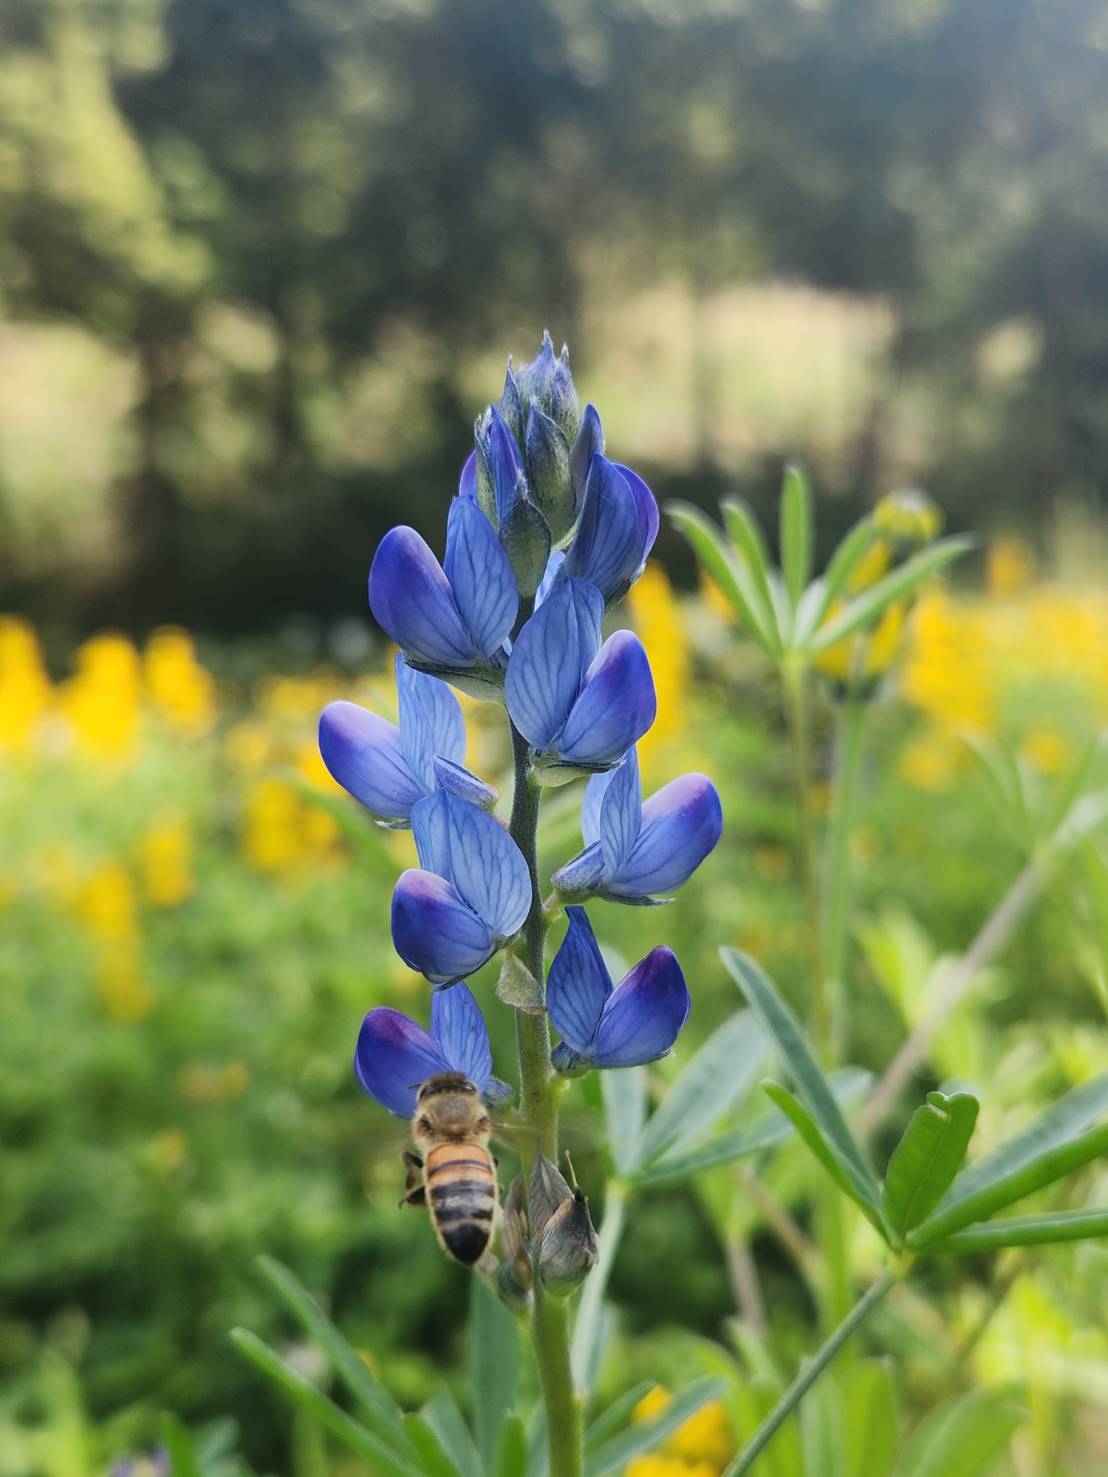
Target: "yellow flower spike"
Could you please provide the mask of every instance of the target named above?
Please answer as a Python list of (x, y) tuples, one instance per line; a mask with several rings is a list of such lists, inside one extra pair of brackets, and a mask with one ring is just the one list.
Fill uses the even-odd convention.
[(158, 822), (143, 834), (138, 844), (144, 897), (151, 906), (165, 908), (177, 907), (191, 895), (195, 888), (192, 836), (184, 819), (171, 817)]
[(259, 871), (283, 872), (296, 867), (303, 858), (298, 796), (285, 782), (274, 778), (266, 778), (257, 782), (249, 791), (244, 809), (241, 839), (243, 852), (248, 865)]
[(77, 649), (74, 658), (74, 675), (58, 689), (60, 709), (68, 723), (80, 752), (97, 760), (124, 761), (131, 757), (141, 714), (141, 674), (138, 652), (125, 636), (108, 633), (93, 637)]
[(884, 541), (890, 545), (897, 556), (902, 558), (920, 549), (937, 538), (942, 531), (943, 521), (942, 511), (930, 496), (921, 490), (912, 488), (902, 488), (894, 491), (881, 498), (874, 508), (873, 517), (874, 526)]
[(236, 769), (257, 769), (272, 761), (273, 749), (271, 736), (261, 724), (252, 720), (243, 720), (232, 727), (227, 733), (223, 742), (223, 754), (229, 765)]
[(216, 692), (214, 680), (197, 659), (191, 635), (179, 628), (167, 627), (154, 632), (146, 644), (143, 661), (143, 669), (147, 692), (153, 706), (171, 724), (186, 734), (199, 736), (209, 731), (216, 719)]
[(52, 692), (37, 636), (31, 624), (18, 616), (1, 616), (0, 621), (0, 750), (23, 751), (29, 747), (39, 721), (49, 708)]
[(1025, 590), (1033, 583), (1035, 576), (1035, 554), (1031, 546), (1017, 535), (1007, 534), (997, 538), (989, 545), (986, 558), (986, 579), (988, 592), (993, 596), (1007, 597)]
[(656, 1384), (636, 1405), (632, 1413), (632, 1420), (637, 1423), (645, 1422), (660, 1414), (669, 1402), (671, 1393), (664, 1387)]
[(132, 944), (110, 944), (104, 948), (96, 969), (96, 986), (101, 999), (109, 1015), (120, 1022), (137, 1022), (149, 1015), (154, 1003), (154, 993), (142, 973), (137, 948)]
[(706, 1465), (712, 1473), (726, 1465), (735, 1450), (736, 1440), (725, 1408), (720, 1401), (708, 1401), (674, 1431), (665, 1443), (664, 1450), (692, 1462)]
[(138, 938), (138, 917), (134, 885), (127, 869), (119, 861), (109, 860), (100, 864), (87, 880), (77, 896), (75, 910), (79, 919), (94, 937), (106, 943), (125, 943)]
[(902, 752), (899, 765), (899, 774), (913, 787), (936, 794), (945, 793), (953, 788), (960, 765), (960, 757), (955, 740), (940, 733), (932, 732), (910, 741)]
[(691, 685), (691, 668), (688, 643), (683, 638), (683, 619), (680, 607), (664, 569), (651, 562), (628, 594), (628, 604), (634, 625), (649, 658), (658, 700), (658, 717), (638, 745), (640, 761), (648, 773), (654, 755), (682, 731), (687, 719), (687, 706)]

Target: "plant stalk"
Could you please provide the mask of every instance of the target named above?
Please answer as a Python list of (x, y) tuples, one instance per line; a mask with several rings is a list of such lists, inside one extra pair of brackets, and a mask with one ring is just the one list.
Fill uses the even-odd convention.
[(789, 734), (798, 832), (798, 859), (806, 905), (809, 977), (808, 994), (808, 1024), (817, 1052), (826, 1067), (826, 1056), (830, 1045), (826, 985), (826, 970), (823, 946), (819, 892), (811, 808), (808, 712), (805, 689), (805, 672), (803, 666), (786, 658), (781, 669), (787, 724)]
[[(828, 981), (841, 1006), (844, 997), (844, 975), (846, 944), (853, 889), (850, 850), (850, 839), (856, 816), (863, 736), (867, 705), (856, 698), (848, 697), (839, 711), (830, 823), (826, 843), (824, 877), (825, 910), (824, 933)], [(840, 1037), (845, 1034), (841, 1017), (834, 1022)]]
[(799, 1374), (757, 1429), (735, 1460), (726, 1469), (722, 1477), (740, 1477), (750, 1470), (759, 1456), (824, 1371), (878, 1305), (883, 1301), (898, 1279), (892, 1271), (886, 1271), (852, 1309)]

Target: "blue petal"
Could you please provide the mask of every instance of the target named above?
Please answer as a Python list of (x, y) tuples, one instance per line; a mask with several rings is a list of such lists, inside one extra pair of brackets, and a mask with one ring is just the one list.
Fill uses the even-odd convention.
[(519, 449), (511, 431), (497, 407), (491, 407), (486, 432), (486, 451), (494, 492), (498, 519), (502, 524), (526, 487), (526, 481)]
[(510, 633), (518, 610), (519, 596), (511, 563), (491, 525), (474, 500), (458, 498), (451, 505), (448, 517), (444, 568), (458, 608), (476, 644), (487, 657), (492, 657)]
[(612, 988), (611, 981), (584, 908), (575, 906), (565, 908), (570, 927), (550, 967), (547, 985), (547, 1005), (552, 1023), (569, 1046), (579, 1053), (586, 1053), (593, 1039)]
[(601, 840), (601, 818), (603, 797), (614, 775), (614, 769), (592, 776), (587, 783), (582, 803), (581, 818), (582, 838), (588, 848)]
[(397, 654), (395, 669), (400, 709), (400, 740), (409, 767), (427, 792), (435, 787), (434, 759), (437, 754), (456, 762), (464, 757), (466, 742), (465, 725), (460, 706), (449, 688), (436, 677), (419, 672), (407, 665), (402, 654)]
[(477, 455), (476, 450), (470, 452), (463, 466), (459, 477), (458, 490), (457, 496), (471, 500), (476, 501)]
[(437, 756), (433, 765), (436, 785), (461, 799), (484, 809), (493, 809), (498, 798), (498, 791), (460, 765)]
[(451, 881), (463, 901), (499, 940), (511, 937), (522, 925), (530, 907), (532, 892), (528, 867), (516, 843), (499, 821), (477, 806), (441, 789), (412, 808), (411, 821), (421, 866)]
[(672, 1046), (689, 1013), (690, 999), (684, 977), (676, 957), (669, 948), (659, 947), (650, 952), (620, 983), (607, 1000), (591, 1052), (592, 1060), (600, 1067), (627, 1067), (650, 1062), (665, 1054)]
[(601, 805), (600, 831), (606, 873), (610, 876), (619, 870), (639, 837), (642, 811), (640, 776), (636, 750), (631, 748), (614, 772), (603, 794)]
[(565, 760), (584, 765), (614, 764), (648, 730), (656, 715), (656, 695), (645, 649), (634, 633), (624, 630), (615, 633), (608, 639), (589, 669), (581, 695), (575, 704), (558, 739), (558, 751)]
[(638, 502), (630, 484), (614, 464), (601, 455), (595, 455), (590, 466), (581, 516), (576, 535), (567, 557), (567, 570), (571, 576), (588, 580), (599, 588), (607, 601), (623, 593), (643, 562), (641, 521)]
[(489, 1105), (495, 1107), (503, 1107), (511, 1103), (514, 1096), (513, 1089), (509, 1084), (494, 1076), (490, 1076), (482, 1089), (482, 1096)]
[(417, 1088), (432, 1075), (449, 1070), (449, 1065), (439, 1045), (428, 1032), (400, 1012), (387, 1007), (379, 1007), (366, 1014), (359, 1034), (354, 1060), (355, 1075), (361, 1087), (392, 1113), (409, 1118), (415, 1113)]
[(650, 798), (642, 808), (642, 824), (638, 839), (619, 867), (608, 872), (604, 884), (604, 893), (619, 897), (638, 898), (671, 890), (682, 885), (717, 844), (722, 830), (722, 811), (717, 791), (706, 775), (686, 774), (671, 782)]
[(605, 868), (603, 850), (600, 843), (596, 842), (589, 846), (553, 874), (551, 879), (552, 883), (563, 896), (584, 896), (596, 889), (605, 878)]
[(466, 984), (459, 983), (449, 988), (434, 992), (431, 1009), (431, 1034), (439, 1044), (450, 1068), (467, 1076), (483, 1091), (492, 1074), (492, 1061), (488, 1032), (480, 1007)]
[(429, 663), (445, 666), (472, 665), (478, 654), (463, 622), (446, 576), (426, 543), (414, 529), (402, 526), (392, 529), (379, 544), (369, 575), (369, 602), (374, 617), (391, 638), (407, 652)]
[(451, 882), (430, 872), (412, 869), (401, 874), (393, 893), (391, 921), (393, 942), (398, 954), (409, 967), (422, 973), (434, 984), (450, 983), (473, 973), (495, 953), (495, 941), (489, 929), (464, 902)]
[(604, 437), (600, 416), (591, 403), (586, 406), (578, 433), (570, 452), (570, 470), (575, 492), (576, 504), (580, 507), (584, 494), (589, 472), (594, 456), (604, 453)]
[(603, 600), (596, 588), (583, 582), (568, 579), (561, 583), (527, 621), (515, 642), (506, 672), (505, 695), (511, 720), (532, 745), (541, 749), (550, 743), (565, 723), (599, 647)]
[(548, 599), (563, 573), (566, 557), (563, 550), (553, 550), (550, 555), (543, 576), (536, 593), (535, 602), (536, 608)]
[(615, 463), (616, 467), (628, 483), (635, 498), (640, 530), (640, 569), (654, 546), (660, 526), (660, 516), (656, 500), (652, 492), (643, 479), (629, 467), (623, 464)]
[(320, 715), (318, 735), (320, 753), (329, 772), (337, 782), (377, 817), (392, 820), (408, 818), (412, 805), (427, 792), (407, 763), (402, 749), (400, 732), (395, 726), (370, 711), (350, 702), (337, 701), (328, 705)]

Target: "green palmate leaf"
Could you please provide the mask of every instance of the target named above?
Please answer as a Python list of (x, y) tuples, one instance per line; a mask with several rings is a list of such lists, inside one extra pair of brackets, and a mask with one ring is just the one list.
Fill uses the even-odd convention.
[(974, 1226), (927, 1245), (928, 1253), (970, 1253), (991, 1251), (1016, 1246), (1039, 1245), (1098, 1238), (1108, 1236), (1108, 1210), (1075, 1210), (989, 1221)]
[(724, 963), (768, 1034), (776, 1044), (796, 1086), (799, 1098), (829, 1144), (834, 1146), (837, 1160), (847, 1173), (851, 1184), (878, 1219), (882, 1219), (880, 1191), (875, 1172), (848, 1128), (828, 1082), (814, 1061), (797, 1020), (768, 978), (752, 958), (738, 950), (725, 948), (720, 952)]
[(700, 1139), (712, 1126), (750, 1091), (765, 1051), (765, 1037), (757, 1021), (749, 1011), (739, 1012), (715, 1031), (682, 1070), (645, 1126), (637, 1147), (636, 1162), (642, 1167), (665, 1154), (675, 1153)]
[(160, 1426), (161, 1441), (167, 1455), (171, 1477), (202, 1477), (202, 1465), (187, 1430), (179, 1419), (171, 1413), (166, 1413), (161, 1417)]
[(600, 1073), (606, 1120), (608, 1146), (617, 1174), (630, 1175), (638, 1167), (637, 1153), (646, 1114), (646, 1074), (644, 1068), (636, 1067)]
[(480, 1276), (470, 1278), (470, 1376), (474, 1399), (474, 1422), (476, 1441), (484, 1470), (491, 1470), (497, 1450), (500, 1429), (504, 1416), (515, 1406), (518, 1371), (518, 1327), (514, 1317)]
[(403, 1418), (404, 1427), (418, 1459), (421, 1470), (428, 1477), (462, 1477), (459, 1469), (450, 1457), (441, 1440), (421, 1413), (408, 1413)]
[(671, 501), (665, 505), (671, 519), (688, 540), (702, 565), (732, 604), (744, 626), (767, 651), (774, 652), (778, 644), (775, 630), (770, 627), (768, 614), (760, 610), (758, 593), (749, 570), (733, 553), (722, 531), (698, 508), (685, 502)]
[(947, 1401), (928, 1414), (913, 1433), (895, 1469), (895, 1477), (978, 1477), (1006, 1447), (1012, 1435), (1027, 1417), (1015, 1403), (1009, 1390), (980, 1389)]
[(806, 600), (802, 602), (803, 609), (797, 613), (796, 639), (802, 643), (819, 627), (836, 601), (843, 593), (852, 574), (877, 537), (871, 517), (867, 517), (855, 525), (842, 540), (834, 552), (823, 577), (812, 584), (808, 589), (814, 593), (810, 603)]
[(484, 1477), (480, 1456), (470, 1432), (457, 1405), (447, 1390), (443, 1389), (423, 1408), (422, 1416), (461, 1473), (463, 1477)]
[(763, 1089), (778, 1108), (787, 1116), (802, 1139), (820, 1161), (834, 1182), (844, 1194), (854, 1201), (882, 1235), (886, 1235), (880, 1208), (869, 1201), (865, 1189), (856, 1183), (852, 1166), (845, 1162), (839, 1149), (828, 1137), (805, 1106), (777, 1082), (767, 1081), (762, 1083)]
[[(239, 1328), (231, 1332), (230, 1339), (240, 1353), (265, 1374), (297, 1406), (385, 1477), (411, 1477), (420, 1470), (411, 1460), (399, 1456), (392, 1448), (340, 1408), (261, 1340), (247, 1330)], [(480, 1477), (479, 1471), (466, 1477)]]
[(963, 1161), (979, 1113), (979, 1103), (971, 1094), (958, 1093), (948, 1096), (933, 1091), (915, 1112), (902, 1138), (891, 1156), (886, 1175), (884, 1202), (889, 1224), (902, 1236), (930, 1214), (949, 1188)]
[(1080, 1167), (1108, 1150), (1108, 1123), (1092, 1128), (1108, 1109), (1108, 1072), (1073, 1090), (1016, 1136), (959, 1175), (935, 1211), (911, 1232), (907, 1238), (910, 1245), (922, 1247), (984, 1218)]
[(528, 1452), (525, 1426), (521, 1417), (513, 1412), (503, 1419), (498, 1438), (494, 1477), (526, 1477)]
[(697, 1381), (671, 1398), (659, 1415), (649, 1420), (632, 1425), (615, 1437), (596, 1448), (586, 1458), (587, 1477), (600, 1477), (604, 1474), (619, 1472), (633, 1456), (658, 1446), (704, 1404), (719, 1395), (725, 1386), (723, 1381), (712, 1376)]
[[(719, 1134), (701, 1146), (665, 1154), (633, 1176), (633, 1183), (643, 1186), (679, 1181), (703, 1171), (755, 1154), (783, 1143), (794, 1134), (793, 1125), (782, 1112), (771, 1110), (749, 1125)], [(836, 1101), (843, 1107), (863, 1099), (873, 1080), (872, 1074), (860, 1068), (844, 1068), (832, 1074), (828, 1080)]]
[(779, 638), (774, 597), (771, 588), (771, 566), (769, 553), (761, 529), (745, 501), (737, 496), (730, 496), (723, 499), (720, 504), (726, 530), (741, 557), (750, 571), (761, 606), (765, 612), (768, 629)]
[(813, 544), (811, 498), (806, 476), (798, 466), (791, 464), (786, 468), (780, 506), (781, 567), (792, 610), (795, 612), (810, 576)]
[(351, 1347), (312, 1296), (283, 1263), (270, 1256), (259, 1256), (258, 1269), (302, 1328), (322, 1349), (332, 1368), (357, 1402), (366, 1423), (375, 1434), (391, 1445), (404, 1449), (400, 1408), (373, 1376), (358, 1351)]
[(585, 1446), (586, 1452), (599, 1448), (621, 1432), (629, 1425), (635, 1407), (654, 1387), (653, 1382), (648, 1380), (637, 1384), (614, 1401), (589, 1426), (585, 1434)]
[(851, 1365), (841, 1376), (845, 1428), (848, 1434), (843, 1477), (885, 1477), (890, 1472), (899, 1437), (899, 1404), (897, 1383), (891, 1364), (886, 1360), (866, 1359)]
[(925, 580), (945, 567), (973, 547), (973, 539), (959, 536), (941, 540), (910, 559), (872, 586), (852, 599), (842, 610), (812, 635), (805, 645), (809, 655), (816, 655), (876, 621), (889, 605), (912, 594)]

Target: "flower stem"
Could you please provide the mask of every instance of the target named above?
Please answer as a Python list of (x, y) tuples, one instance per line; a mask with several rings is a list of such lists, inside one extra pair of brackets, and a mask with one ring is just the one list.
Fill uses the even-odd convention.
[(843, 979), (849, 917), (852, 900), (852, 882), (849, 845), (856, 813), (864, 728), (867, 709), (864, 703), (855, 698), (847, 698), (839, 713), (830, 822), (826, 844), (824, 878), (825, 901), (824, 932), (828, 981), (839, 1008), (834, 1013), (834, 1024), (841, 1048), (846, 1033), (841, 1011), (847, 997)]
[(809, 779), (810, 768), (805, 673), (803, 666), (786, 658), (781, 670), (792, 759), (793, 778), (798, 830), (798, 858), (806, 904), (809, 971), (808, 1000), (809, 1029), (818, 1055), (825, 1058), (829, 1045), (829, 1024), (827, 1007), (825, 970)]
[[(541, 1281), (536, 1280), (531, 1332), (547, 1420), (551, 1477), (583, 1477), (583, 1434), (582, 1411), (571, 1373), (567, 1305), (545, 1294)], [(557, 1155), (557, 1089), (550, 1063), (550, 1035), (547, 1015), (516, 1011), (521, 1107), (525, 1127), (521, 1152), (524, 1181), (527, 1185), (535, 1155), (541, 1151), (554, 1160)], [(512, 724), (511, 729), (515, 774), (510, 832), (526, 861), (531, 881), (531, 905), (523, 927), (524, 962), (536, 981), (545, 982), (544, 950), (547, 921), (543, 908), (537, 868), (537, 834), (541, 793), (532, 776), (527, 741)]]
[(820, 1376), (875, 1308), (883, 1301), (897, 1280), (894, 1272), (886, 1271), (852, 1309), (795, 1379), (769, 1414), (758, 1427), (737, 1458), (724, 1472), (723, 1477), (740, 1477), (750, 1470), (759, 1456)]

